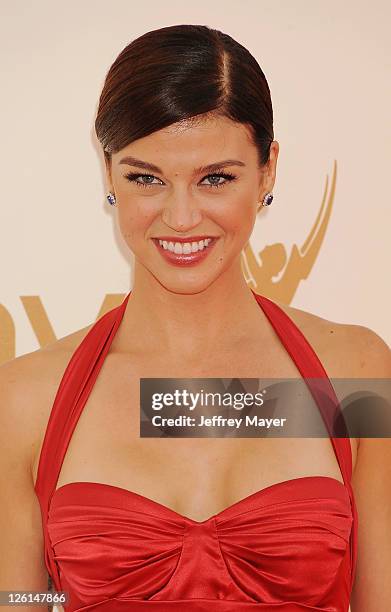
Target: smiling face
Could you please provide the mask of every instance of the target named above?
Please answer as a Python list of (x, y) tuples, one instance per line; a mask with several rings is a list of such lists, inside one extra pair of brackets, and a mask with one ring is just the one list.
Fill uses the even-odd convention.
[[(107, 187), (116, 195), (119, 224), (124, 240), (136, 257), (135, 284), (140, 274), (150, 274), (169, 290), (181, 293), (195, 293), (203, 290), (223, 274), (241, 274), (240, 255), (252, 232), (258, 208), (266, 192), (272, 191), (278, 154), (278, 144), (275, 140), (271, 146), (270, 159), (267, 165), (260, 167), (257, 150), (246, 127), (225, 117), (209, 117), (172, 125), (131, 143), (112, 156), (107, 166)], [(176, 240), (183, 242), (184, 237), (188, 244), (175, 246)], [(212, 238), (208, 245), (202, 242), (202, 238)]]

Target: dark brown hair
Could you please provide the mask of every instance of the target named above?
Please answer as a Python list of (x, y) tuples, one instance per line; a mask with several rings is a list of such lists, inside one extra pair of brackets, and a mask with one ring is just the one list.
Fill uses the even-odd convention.
[(134, 40), (122, 50), (108, 71), (100, 98), (95, 125), (96, 133), (107, 159), (130, 143), (136, 140), (182, 120), (197, 121), (197, 115), (220, 115), (248, 126), (254, 144), (257, 148), (261, 166), (269, 160), (270, 145), (274, 138), (273, 127), (273, 113), (269, 87), (263, 72), (256, 60), (247, 49), (227, 34), (204, 25), (183, 24), (160, 28), (146, 33)]

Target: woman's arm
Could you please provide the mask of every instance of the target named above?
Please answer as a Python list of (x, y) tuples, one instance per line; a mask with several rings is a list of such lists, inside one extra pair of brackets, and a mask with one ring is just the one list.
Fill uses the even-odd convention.
[[(356, 576), (351, 599), (351, 612), (389, 612), (391, 608), (391, 582), (389, 578), (391, 571), (391, 438), (360, 438), (356, 464), (352, 479), (352, 484), (356, 500), (358, 517), (358, 551)], [(385, 342), (373, 331), (360, 326), (350, 347), (356, 352), (359, 371), (356, 375), (365, 378), (382, 378), (391, 380), (391, 351)]]
[[(34, 396), (29, 383), (31, 359), (18, 358), (0, 366), (0, 591), (24, 590), (44, 592), (48, 590), (48, 575), (44, 564), (42, 523), (39, 503), (35, 493), (31, 469), (36, 427), (32, 420), (33, 416)], [(41, 610), (47, 612), (48, 608), (45, 604), (32, 607), (18, 605), (17, 609), (21, 611)], [(15, 606), (1, 606), (2, 611), (15, 612)]]

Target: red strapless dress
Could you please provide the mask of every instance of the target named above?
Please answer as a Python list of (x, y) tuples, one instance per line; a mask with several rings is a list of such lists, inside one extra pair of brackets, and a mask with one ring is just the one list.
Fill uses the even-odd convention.
[[(43, 441), (35, 488), (41, 507), (45, 547), (45, 563), (56, 590), (68, 591), (69, 597), (65, 611), (134, 612), (261, 612), (347, 612), (355, 572), (357, 552), (357, 513), (351, 484), (352, 458), (349, 438), (330, 437), (344, 482), (325, 476), (307, 476), (276, 483), (252, 494), (203, 521), (196, 521), (135, 492), (108, 484), (89, 482), (75, 482), (56, 488), (59, 472), (73, 432), (121, 321), (131, 292), (119, 306), (109, 311), (96, 322), (72, 355), (59, 386)], [(323, 400), (311, 378), (324, 380), (336, 411), (340, 408), (334, 390), (320, 361), (304, 336), (290, 318), (271, 299), (252, 293), (303, 376), (325, 420)]]

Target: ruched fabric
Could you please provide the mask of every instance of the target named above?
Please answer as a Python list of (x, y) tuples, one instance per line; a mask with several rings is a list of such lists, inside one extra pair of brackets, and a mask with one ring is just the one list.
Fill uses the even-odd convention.
[[(56, 488), (59, 473), (72, 434), (123, 316), (131, 291), (121, 304), (107, 313), (96, 322), (74, 353), (65, 371), (54, 402), (42, 447), (35, 489), (40, 502), (45, 544), (45, 562), (56, 589), (66, 591), (69, 597), (65, 611), (133, 612), (210, 612), (251, 612), (255, 611), (298, 612), (347, 612), (354, 576), (357, 552), (357, 515), (351, 483), (352, 459), (349, 438), (330, 438), (341, 470), (343, 482), (327, 476), (307, 476), (276, 483), (252, 494), (203, 521), (195, 521), (153, 500), (128, 490), (108, 484), (91, 482), (72, 482)], [(309, 386), (328, 428), (339, 409), (338, 400), (322, 365), (306, 339), (290, 318), (271, 299), (252, 292)], [(319, 395), (319, 381), (311, 383), (311, 377), (324, 380), (325, 385)], [(326, 388), (329, 402), (324, 401)]]

